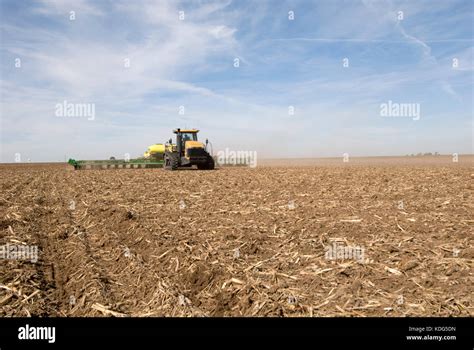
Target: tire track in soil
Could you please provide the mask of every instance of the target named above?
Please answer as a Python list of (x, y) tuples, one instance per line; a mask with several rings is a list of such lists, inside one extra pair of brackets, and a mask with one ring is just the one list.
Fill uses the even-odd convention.
[[(35, 219), (50, 214), (46, 208), (41, 205), (45, 203), (45, 196), (34, 197), (34, 206), (30, 212), (24, 207), (20, 205), (18, 209), (20, 213), (21, 217), (26, 217), (27, 224), (25, 228), (26, 237), (30, 236), (32, 239), (25, 243), (29, 245), (36, 245), (38, 249), (38, 261), (28, 266), (34, 270), (33, 283), (40, 291), (36, 298), (32, 298), (33, 305), (28, 305), (29, 313), (33, 316), (59, 316), (57, 309), (57, 302), (55, 297), (56, 287), (53, 264), (48, 260), (50, 243), (47, 235), (42, 234), (42, 227), (41, 222)], [(24, 193), (30, 193), (29, 189), (40, 190), (44, 184), (41, 177), (37, 176), (30, 182), (28, 178), (22, 183), (17, 185), (14, 189), (14, 193), (9, 199), (19, 198), (16, 193), (18, 190)], [(42, 293), (43, 299), (39, 298)]]
[[(38, 189), (42, 192), (43, 196), (39, 198), (39, 205), (33, 209), (33, 216), (35, 219), (31, 232), (39, 244), (40, 249), (37, 272), (38, 276), (49, 292), (49, 296), (46, 300), (46, 316), (64, 316), (61, 307), (64, 303), (64, 291), (63, 286), (65, 278), (59, 265), (56, 254), (58, 242), (53, 232), (49, 218), (49, 214), (53, 214), (52, 210), (47, 209), (45, 205), (57, 200), (51, 195), (55, 193), (56, 186), (52, 190), (46, 188), (47, 182), (41, 177), (36, 177), (31, 187)], [(46, 198), (43, 194), (47, 193)], [(53, 187), (55, 183), (53, 180)]]
[[(29, 226), (28, 231), (40, 247), (40, 259), (35, 266), (36, 274), (40, 280), (39, 285), (44, 293), (43, 301), (45, 304), (39, 314), (43, 316), (70, 316), (94, 313), (103, 315), (90, 309), (94, 303), (99, 303), (105, 306), (120, 304), (114, 291), (114, 282), (107, 271), (105, 260), (101, 258), (101, 252), (94, 239), (100, 232), (90, 232), (86, 228), (88, 224), (82, 221), (88, 221), (87, 210), (70, 210), (68, 201), (71, 196), (72, 189), (77, 183), (77, 178), (67, 173), (64, 180), (64, 172), (57, 172), (47, 179), (42, 176), (38, 176), (22, 188), (23, 192), (41, 193), (41, 195), (34, 198), (39, 202), (29, 214), (33, 219), (34, 225)], [(55, 208), (54, 212), (48, 208), (49, 203)], [(17, 185), (16, 189), (21, 189), (22, 185)], [(114, 241), (112, 245), (118, 243)]]
[[(89, 313), (93, 304), (98, 303), (105, 305), (114, 305), (119, 301), (113, 290), (113, 281), (104, 266), (104, 262), (98, 249), (92, 241), (90, 231), (80, 223), (80, 210), (69, 210), (68, 196), (64, 194), (61, 206), (63, 215), (67, 219), (55, 237), (56, 246), (53, 252), (56, 269), (59, 273), (59, 278), (57, 278), (58, 290), (57, 296), (64, 308), (63, 313), (67, 315), (72, 315)], [(70, 193), (69, 187), (66, 193)]]
[[(25, 193), (41, 193), (32, 198), (33, 208), (28, 211), (28, 207), (20, 207), (22, 216), (28, 217), (28, 224), (25, 228), (26, 236), (30, 235), (31, 239), (28, 244), (38, 246), (38, 261), (33, 266), (35, 278), (35, 283), (40, 290), (43, 297), (38, 304), (30, 309), (32, 316), (65, 316), (72, 315), (81, 308), (83, 312), (90, 312), (90, 307), (95, 301), (103, 304), (114, 303), (117, 299), (112, 292), (110, 279), (90, 239), (88, 232), (78, 223), (73, 212), (69, 210), (64, 193), (63, 188), (56, 184), (61, 182), (54, 181), (58, 174), (52, 175), (53, 179), (45, 179), (43, 173), (14, 187), (15, 190)], [(80, 275), (84, 276), (86, 288), (75, 288), (75, 280), (70, 277), (85, 267), (90, 266), (92, 270)], [(96, 297), (85, 305), (85, 296), (88, 289), (92, 289), (90, 281), (94, 281), (96, 288), (100, 294), (100, 299)], [(81, 302), (76, 309), (76, 302), (71, 304), (71, 297)], [(7, 200), (20, 197), (17, 193), (13, 193)], [(49, 207), (50, 205), (60, 209), (55, 212)], [(71, 251), (73, 256), (78, 258), (71, 259)], [(53, 188), (47, 187), (53, 184)]]

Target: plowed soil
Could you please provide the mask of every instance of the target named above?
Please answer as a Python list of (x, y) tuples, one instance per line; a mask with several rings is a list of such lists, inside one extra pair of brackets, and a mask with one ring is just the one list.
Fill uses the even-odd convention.
[[(3, 259), (0, 265), (0, 316), (379, 316), (473, 316), (473, 216), (473, 156), (461, 156), (456, 164), (449, 157), (404, 161), (396, 158), (315, 164), (304, 163), (287, 166), (269, 161), (256, 168), (221, 168), (214, 171), (166, 171), (159, 169), (92, 170), (76, 171), (63, 164), (0, 165), (0, 245), (38, 245), (38, 262)], [(331, 260), (325, 256), (327, 248), (336, 242), (345, 247), (361, 247), (364, 251), (363, 260), (344, 257)]]

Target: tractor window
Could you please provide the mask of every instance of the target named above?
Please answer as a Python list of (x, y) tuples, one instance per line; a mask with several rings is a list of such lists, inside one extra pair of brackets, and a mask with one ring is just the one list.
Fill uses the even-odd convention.
[(183, 132), (182, 137), (183, 142), (190, 140), (193, 141), (197, 141), (197, 134), (195, 133), (184, 133)]

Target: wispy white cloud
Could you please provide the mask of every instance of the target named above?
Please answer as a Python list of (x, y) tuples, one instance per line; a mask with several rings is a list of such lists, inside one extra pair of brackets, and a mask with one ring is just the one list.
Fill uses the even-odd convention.
[(69, 1), (65, 0), (38, 0), (32, 8), (34, 12), (45, 15), (56, 15), (69, 16), (71, 11), (78, 14), (82, 15), (91, 16), (103, 16), (104, 12), (99, 9), (95, 4), (86, 0), (74, 0), (74, 2)]

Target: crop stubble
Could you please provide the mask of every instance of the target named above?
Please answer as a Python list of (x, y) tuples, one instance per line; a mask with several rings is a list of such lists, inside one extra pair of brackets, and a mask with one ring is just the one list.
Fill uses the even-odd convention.
[[(64, 165), (45, 165), (1, 166), (0, 243), (39, 245), (38, 263), (11, 260), (3, 261), (0, 268), (0, 315), (5, 316), (380, 316), (451, 316), (473, 315), (473, 237), (472, 162), (456, 163), (441, 161), (433, 164), (362, 163), (291, 167), (225, 168), (214, 171), (188, 171), (168, 172), (158, 169), (73, 171)], [(364, 248), (364, 260), (345, 259), (327, 260), (324, 250), (334, 242)]]

